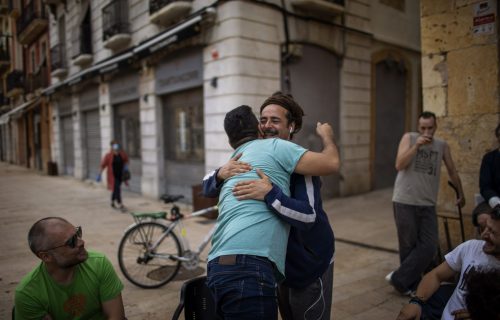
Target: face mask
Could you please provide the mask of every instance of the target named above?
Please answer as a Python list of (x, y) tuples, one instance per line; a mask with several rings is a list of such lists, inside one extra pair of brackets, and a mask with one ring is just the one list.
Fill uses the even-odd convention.
[(112, 147), (113, 150), (119, 150), (119, 144), (113, 144)]

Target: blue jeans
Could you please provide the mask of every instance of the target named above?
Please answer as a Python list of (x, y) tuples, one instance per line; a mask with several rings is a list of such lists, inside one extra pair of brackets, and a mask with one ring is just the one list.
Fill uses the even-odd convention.
[(271, 261), (264, 257), (248, 255), (236, 255), (232, 256), (224, 256), (215, 258), (208, 262), (207, 273), (207, 284), (213, 294), (215, 301), (218, 315), (225, 319), (233, 319), (270, 320), (277, 319), (278, 312), (277, 301), (277, 285), (275, 275), (275, 269), (274, 265)]

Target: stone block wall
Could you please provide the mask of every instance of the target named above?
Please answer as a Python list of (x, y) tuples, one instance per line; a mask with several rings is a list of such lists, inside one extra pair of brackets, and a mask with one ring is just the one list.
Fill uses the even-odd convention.
[[(463, 210), (466, 215), (466, 219), (470, 219), (470, 213), (474, 207), (474, 195), (479, 192), (479, 169), (482, 156), (486, 151), (495, 147), (494, 130), (499, 121), (500, 104), (499, 95), (499, 73), (498, 23), (497, 8), (493, 10), (496, 16), (496, 30), (491, 34), (474, 34), (473, 29), (473, 19), (478, 1), (444, 1), (422, 0), (421, 5), (421, 16), (423, 109), (435, 112), (438, 117), (438, 130), (436, 135), (446, 140), (449, 144), (454, 161), (462, 181), (467, 203)], [(443, 169), (438, 207), (438, 211), (456, 211), (454, 196), (446, 182), (447, 176), (445, 168)], [(488, 5), (496, 7), (497, 1), (490, 0)]]

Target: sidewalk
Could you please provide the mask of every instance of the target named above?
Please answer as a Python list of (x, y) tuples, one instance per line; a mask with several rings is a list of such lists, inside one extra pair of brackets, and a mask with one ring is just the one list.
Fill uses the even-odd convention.
[[(109, 207), (109, 192), (101, 186), (67, 177), (48, 177), (17, 166), (0, 163), (0, 242), (3, 246), (0, 255), (0, 312), (0, 319), (9, 319), (16, 285), (22, 277), (40, 262), (29, 250), (26, 238), (29, 227), (38, 219), (47, 216), (63, 216), (75, 225), (82, 225), (86, 248), (103, 252), (110, 258), (125, 286), (123, 293), (126, 313), (129, 320), (155, 319), (169, 319), (178, 304), (180, 287), (185, 279), (203, 274), (205, 270), (204, 262), (193, 272), (181, 272), (174, 280), (163, 287), (151, 290), (140, 289), (127, 281), (119, 270), (117, 260), (117, 248), (124, 229), (133, 222), (130, 216)], [(325, 201), (324, 205), (337, 238), (334, 281), (333, 320), (394, 319), (406, 299), (398, 296), (385, 281), (384, 276), (398, 265), (398, 256), (394, 252), (397, 248), (397, 241), (391, 206), (391, 190), (382, 190), (358, 196)], [(165, 208), (158, 200), (150, 199), (125, 191), (124, 202), (130, 211), (157, 211)], [(192, 247), (197, 246), (214, 222), (201, 217), (186, 221), (187, 236)], [(189, 211), (189, 206), (181, 205), (182, 211)], [(203, 257), (209, 252), (206, 248)]]

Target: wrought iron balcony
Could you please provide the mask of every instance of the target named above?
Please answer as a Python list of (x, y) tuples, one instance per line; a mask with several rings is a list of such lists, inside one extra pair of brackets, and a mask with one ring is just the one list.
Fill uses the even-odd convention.
[(45, 63), (34, 73), (28, 73), (26, 76), (26, 93), (34, 92), (38, 89), (44, 88), (49, 86), (49, 77), (47, 67)]
[(45, 31), (48, 25), (48, 17), (47, 13), (45, 9), (45, 5), (39, 0), (31, 0), (23, 9), (21, 15), (16, 22), (17, 24), (18, 39), (20, 43), (24, 45), (29, 44), (38, 38), (39, 35), (44, 31)]
[(104, 47), (111, 49), (116, 49), (129, 43), (131, 39), (128, 18), (128, 2), (124, 0), (114, 0), (107, 5), (102, 9), (103, 25), (103, 35)]
[(51, 61), (50, 59), (51, 65), (51, 75), (55, 77), (58, 77), (65, 76), (67, 73), (66, 52), (63, 44), (57, 44), (51, 48), (50, 53)]
[(18, 70), (13, 70), (7, 75), (6, 82), (6, 87), (7, 91), (6, 93), (8, 97), (16, 96), (17, 95), (24, 91), (24, 75), (22, 71)]
[(149, 0), (150, 16), (150, 21), (153, 23), (162, 25), (166, 26), (177, 20), (179, 20), (184, 17), (188, 15), (192, 8), (192, 0)]

